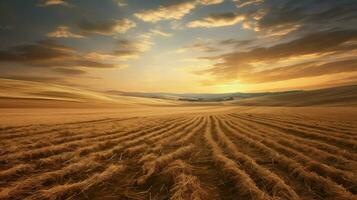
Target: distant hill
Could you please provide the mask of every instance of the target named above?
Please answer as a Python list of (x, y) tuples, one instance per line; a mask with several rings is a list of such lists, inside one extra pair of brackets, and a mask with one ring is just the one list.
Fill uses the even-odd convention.
[(151, 98), (166, 99), (182, 101), (195, 102), (216, 102), (245, 99), (255, 97), (268, 96), (277, 95), (300, 92), (300, 91), (273, 92), (253, 93), (242, 93), (238, 92), (234, 93), (220, 93), (216, 94), (208, 93), (148, 93), (132, 92), (112, 91), (108, 91), (109, 94), (114, 95), (120, 95), (129, 96), (142, 97)]
[(342, 86), (338, 87), (315, 90), (305, 91), (300, 91), (292, 93), (288, 93), (275, 95), (269, 95), (238, 100), (230, 101), (229, 104), (244, 106), (318, 106), (357, 106), (357, 85), (352, 85), (350, 86)]
[(314, 90), (299, 90), (280, 92), (243, 93), (238, 92), (234, 93), (223, 93), (219, 94), (199, 93), (151, 93), (129, 92), (109, 91), (110, 94), (115, 95), (130, 96), (174, 100), (188, 103), (191, 102), (220, 102), (227, 105), (254, 106), (318, 106), (357, 106), (357, 85), (352, 85), (350, 86), (342, 86), (330, 88)]
[(260, 106), (357, 106), (357, 85), (345, 86), (315, 90), (299, 91), (273, 92), (251, 93), (242, 93), (238, 92), (234, 93), (208, 94), (210, 93), (151, 93), (129, 92), (114, 91), (100, 92), (76, 87), (72, 87), (55, 84), (51, 84), (39, 82), (7, 79), (0, 79), (0, 108), (8, 108), (12, 107), (16, 108), (35, 107), (114, 107), (159, 106), (180, 106), (217, 105)]

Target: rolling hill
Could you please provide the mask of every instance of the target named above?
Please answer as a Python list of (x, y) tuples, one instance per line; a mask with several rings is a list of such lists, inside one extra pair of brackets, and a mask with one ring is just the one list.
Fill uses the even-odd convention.
[(281, 94), (275, 95), (269, 95), (239, 100), (232, 101), (228, 102), (231, 104), (243, 106), (357, 106), (357, 85), (353, 85), (349, 86), (342, 86), (338, 87), (321, 89), (317, 90), (303, 91), (299, 91), (292, 93)]
[(0, 79), (0, 107), (4, 108), (13, 107), (17, 108), (26, 107), (75, 107), (73, 108), (82, 107), (90, 107), (94, 106), (99, 107), (128, 106), (151, 105), (171, 105), (175, 103), (171, 101), (147, 98), (119, 95), (112, 95), (80, 88), (31, 81), (4, 79)]
[(154, 106), (207, 105), (255, 106), (357, 106), (357, 85), (345, 86), (315, 90), (299, 90), (279, 92), (243, 93), (238, 92), (234, 93), (208, 94), (210, 93), (148, 93), (132, 92), (110, 91), (103, 92), (74, 87), (30, 81), (6, 79), (0, 79), (0, 107), (4, 108), (63, 107), (116, 107)]

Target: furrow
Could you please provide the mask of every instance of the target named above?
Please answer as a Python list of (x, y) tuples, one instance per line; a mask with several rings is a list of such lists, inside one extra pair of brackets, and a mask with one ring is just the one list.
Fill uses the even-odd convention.
[[(305, 167), (294, 160), (284, 155), (280, 154), (268, 146), (264, 144), (259, 140), (248, 137), (249, 133), (240, 129), (236, 129), (230, 124), (226, 124), (225, 126), (229, 131), (233, 133), (236, 138), (248, 145), (262, 152), (265, 157), (269, 158), (273, 162), (277, 164), (275, 166), (283, 170), (287, 170), (292, 176), (302, 182), (306, 189), (311, 191), (322, 198), (329, 199), (337, 199), (335, 198), (344, 199), (355, 199), (354, 195), (349, 192), (343, 187), (327, 178), (320, 176), (314, 172), (307, 171)], [(244, 131), (244, 134), (239, 133)]]
[(151, 129), (139, 131), (140, 132), (134, 132), (141, 129), (136, 129), (132, 131), (126, 132), (125, 133), (119, 132), (110, 133), (110, 135), (100, 136), (100, 138), (97, 138), (96, 142), (92, 143), (88, 146), (88, 140), (81, 141), (81, 140), (53, 146), (32, 150), (25, 152), (21, 152), (13, 154), (7, 154), (0, 157), (3, 163), (7, 163), (13, 160), (23, 160), (28, 161), (34, 159), (42, 158), (61, 153), (66, 152), (74, 151), (75, 150), (80, 149), (81, 153), (80, 154), (84, 155), (96, 149), (100, 149), (106, 146), (113, 146), (118, 142), (123, 141), (127, 139), (131, 139), (133, 135), (138, 136), (142, 135), (146, 131), (150, 132), (151, 131), (165, 127), (165, 125), (160, 125)]
[(208, 123), (209, 128), (207, 128), (204, 134), (206, 141), (210, 147), (214, 160), (218, 165), (222, 167), (223, 172), (228, 176), (235, 182), (235, 186), (238, 191), (240, 195), (243, 199), (266, 200), (271, 199), (269, 196), (258, 188), (253, 180), (242, 170), (239, 167), (234, 161), (225, 156), (223, 150), (219, 146), (214, 140), (212, 136), (212, 132), (215, 131), (214, 123), (211, 118)]
[[(17, 176), (31, 173), (38, 171), (36, 170), (45, 166), (49, 166), (53, 165), (53, 162), (58, 163), (67, 161), (72, 159), (72, 163), (77, 156), (82, 156), (86, 155), (87, 156), (95, 151), (95, 155), (96, 159), (101, 158), (102, 161), (104, 157), (106, 158), (111, 157), (122, 150), (125, 147), (129, 147), (129, 146), (137, 143), (133, 142), (125, 142), (122, 146), (118, 146), (115, 142), (121, 142), (133, 139), (141, 136), (145, 137), (146, 134), (155, 133), (159, 132), (160, 133), (164, 132), (166, 129), (160, 131), (161, 127), (154, 127), (150, 130), (143, 131), (132, 134), (125, 136), (119, 140), (115, 141), (114, 140), (110, 141), (98, 142), (100, 143), (90, 145), (90, 149), (89, 147), (78, 149), (75, 151), (66, 153), (65, 155), (61, 156), (63, 153), (59, 155), (55, 155), (47, 158), (43, 158), (37, 161), (29, 167), (19, 173), (15, 174)], [(178, 125), (174, 124), (166, 128), (169, 129)], [(15, 165), (13, 170), (9, 169), (7, 170), (13, 171), (17, 168)], [(7, 178), (15, 179), (11, 176)], [(141, 141), (140, 137), (139, 140), (136, 141)], [(105, 151), (106, 152), (100, 152)]]
[[(325, 135), (350, 140), (357, 140), (357, 137), (354, 135), (350, 135), (354, 132), (350, 132), (344, 133), (338, 130), (334, 130), (328, 129), (328, 130), (321, 128), (313, 126), (303, 126), (300, 124), (293, 122), (277, 120), (272, 119), (253, 116), (245, 116), (239, 115), (242, 118), (247, 119), (258, 120), (262, 122), (268, 123), (276, 125), (290, 128), (299, 131)], [(237, 116), (239, 116), (238, 115), (234, 115)]]
[(193, 175), (193, 167), (189, 164), (181, 160), (176, 160), (172, 162), (167, 166), (163, 173), (170, 176), (174, 183), (170, 190), (170, 200), (186, 200), (190, 199), (195, 200), (209, 200), (211, 195), (209, 193), (202, 184), (198, 177)]
[(186, 136), (191, 133), (195, 133), (198, 130), (203, 127), (204, 124), (202, 123), (203, 119), (201, 116), (200, 118), (196, 119), (193, 123), (183, 129), (174, 134), (168, 136), (159, 140), (155, 140), (151, 139), (150, 140), (153, 144), (151, 151), (156, 152), (161, 151), (167, 146), (172, 146), (176, 144), (176, 142), (179, 142), (179, 144), (184, 144), (179, 141)]
[(313, 171), (317, 174), (323, 177), (331, 179), (337, 183), (342, 185), (350, 191), (356, 194), (357, 188), (354, 187), (357, 186), (357, 177), (352, 173), (337, 169), (331, 166), (326, 165), (314, 160), (309, 158), (303, 154), (296, 151), (288, 147), (281, 145), (274, 141), (270, 139), (261, 137), (256, 134), (250, 134), (248, 131), (246, 135), (254, 140), (260, 141), (263, 144), (267, 146), (288, 157), (292, 158), (302, 165), (308, 170)]
[(349, 160), (344, 158), (344, 157), (321, 150), (313, 145), (309, 146), (305, 141), (299, 141), (295, 138), (287, 134), (282, 133), (268, 127), (264, 126), (254, 126), (254, 124), (246, 121), (240, 120), (233, 120), (232, 122), (243, 129), (247, 129), (247, 131), (251, 131), (255, 130), (255, 132), (263, 137), (268, 137), (273, 140), (282, 145), (287, 146), (294, 149), (299, 152), (303, 153), (313, 159), (324, 162), (325, 164), (330, 165), (343, 170), (353, 170), (357, 169), (357, 163), (353, 160)]
[(140, 185), (144, 184), (149, 178), (169, 164), (171, 162), (177, 159), (185, 156), (189, 154), (193, 151), (195, 145), (191, 144), (190, 145), (184, 146), (181, 147), (172, 152), (156, 158), (154, 160), (150, 160), (144, 163), (142, 167), (143, 175), (141, 176), (137, 179), (137, 183)]
[(60, 185), (57, 185), (48, 189), (42, 190), (26, 198), (26, 200), (49, 199), (65, 199), (76, 198), (82, 194), (86, 193), (94, 188), (104, 184), (125, 171), (126, 167), (123, 165), (117, 165), (111, 164), (113, 165), (108, 166), (104, 171), (97, 173), (91, 176), (86, 179), (79, 182), (72, 183)]
[(43, 185), (53, 184), (57, 182), (57, 181), (66, 177), (70, 177), (72, 175), (86, 171), (94, 169), (100, 166), (100, 164), (87, 159), (83, 159), (82, 161), (67, 166), (62, 169), (55, 171), (43, 173), (37, 176), (28, 178), (19, 182), (15, 182), (15, 183), (8, 187), (3, 188), (0, 192), (0, 199), (4, 200), (8, 200), (23, 199), (23, 197), (33, 194), (33, 192), (42, 189)]
[[(285, 132), (291, 134), (304, 138), (307, 138), (319, 141), (323, 141), (329, 144), (331, 144), (339, 147), (344, 149), (348, 149), (354, 152), (354, 153), (357, 152), (357, 144), (355, 141), (351, 141), (343, 139), (337, 137), (329, 136), (313, 133), (306, 132), (300, 131), (290, 128), (270, 123), (267, 123), (256, 120), (249, 119), (249, 121), (269, 126), (271, 127)], [(243, 119), (240, 117), (234, 116), (239, 119)]]
[(220, 119), (218, 118), (216, 123), (218, 124), (217, 127), (218, 139), (227, 149), (234, 157), (238, 164), (242, 168), (243, 168), (256, 183), (263, 182), (259, 185), (263, 185), (263, 190), (266, 189), (273, 198), (277, 198), (287, 200), (295, 200), (299, 199), (299, 197), (292, 188), (285, 183), (281, 178), (267, 169), (261, 166), (255, 162), (255, 160), (244, 154), (240, 152), (234, 143), (226, 136), (221, 128), (223, 125)]

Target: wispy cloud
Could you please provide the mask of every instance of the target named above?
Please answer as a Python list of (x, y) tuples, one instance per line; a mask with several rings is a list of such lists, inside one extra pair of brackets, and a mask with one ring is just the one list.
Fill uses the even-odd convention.
[(77, 69), (63, 68), (54, 68), (54, 71), (65, 75), (82, 75), (87, 73), (87, 71), (81, 69)]
[(197, 0), (196, 2), (200, 4), (206, 5), (210, 5), (219, 4), (224, 2), (224, 0)]
[(136, 23), (128, 19), (119, 19), (121, 20), (116, 20), (96, 21), (91, 21), (85, 20), (81, 21), (78, 25), (81, 30), (86, 34), (92, 34), (109, 35), (113, 35), (119, 33), (123, 33), (127, 32), (130, 28), (136, 27)]
[[(333, 28), (352, 29), (353, 20), (355, 24), (357, 15), (355, 13), (356, 5), (351, 1), (310, 1), (312, 2), (301, 1), (297, 2), (289, 1), (259, 0), (235, 0), (238, 8), (237, 14), (238, 13), (245, 15), (246, 17), (243, 23), (244, 28), (253, 30), (265, 36), (283, 36), (300, 30), (304, 32), (309, 32), (319, 31), (315, 29), (324, 30)], [(245, 8), (250, 5), (249, 9)]]
[(228, 26), (236, 24), (243, 21), (245, 18), (245, 16), (243, 15), (237, 15), (239, 14), (229, 12), (229, 13), (212, 14), (202, 19), (193, 21), (187, 24), (187, 27), (193, 28), (202, 27), (210, 28), (211, 27), (215, 27)]
[(313, 77), (317, 76), (334, 74), (350, 72), (357, 72), (357, 59), (350, 59), (348, 60), (335, 61), (325, 62), (320, 61), (312, 62), (307, 62), (281, 67), (275, 68), (270, 70), (266, 70), (259, 72), (244, 75), (240, 77), (240, 81), (247, 83), (261, 83), (270, 82), (281, 81), (300, 78)]
[(236, 4), (238, 8), (242, 8), (247, 6), (252, 5), (260, 4), (264, 2), (264, 0), (233, 0)]
[(253, 39), (239, 40), (231, 38), (232, 39), (227, 39), (219, 41), (219, 45), (229, 45), (239, 47), (251, 45), (255, 42), (254, 41)]
[(2, 50), (0, 50), (0, 62), (15, 63), (26, 65), (26, 66), (40, 68), (38, 67), (53, 68), (68, 68), (72, 69), (79, 68), (111, 68), (120, 67), (120, 64), (112, 62), (109, 60), (97, 59), (99, 58), (92, 55), (95, 53), (82, 53), (73, 48), (63, 45), (59, 44), (52, 40), (44, 40), (33, 44), (27, 44), (15, 46)]
[(62, 84), (66, 83), (66, 82), (63, 77), (50, 76), (32, 75), (22, 75), (10, 74), (8, 75), (0, 75), (0, 78), (11, 79), (18, 80), (31, 81), (40, 82), (57, 83)]
[(65, 26), (58, 26), (55, 31), (51, 32), (47, 34), (47, 37), (60, 38), (84, 38), (84, 36), (80, 34), (76, 34), (71, 32), (69, 27)]
[(144, 10), (134, 14), (137, 18), (147, 22), (155, 22), (163, 20), (178, 20), (188, 14), (199, 5), (208, 5), (219, 4), (225, 1), (223, 0), (187, 0), (185, 1), (179, 1), (172, 3), (164, 5), (160, 5), (159, 7), (154, 9)]
[(114, 0), (117, 4), (119, 7), (124, 7), (128, 5), (126, 0)]
[(165, 6), (159, 6), (159, 8), (149, 10), (145, 10), (137, 13), (135, 13), (135, 16), (140, 19), (147, 22), (156, 22), (162, 20), (176, 19), (176, 20), (180, 19), (194, 9), (196, 3), (193, 1), (184, 1), (186, 2), (181, 2), (173, 4), (169, 4)]
[(172, 33), (169, 33), (161, 30), (157, 28), (155, 29), (151, 29), (150, 32), (151, 33), (155, 35), (159, 35), (165, 37), (171, 37), (172, 35)]
[(46, 0), (42, 3), (38, 5), (42, 7), (51, 6), (59, 6), (57, 5), (65, 6), (69, 6), (70, 4), (64, 0)]
[(143, 37), (139, 37), (141, 38), (134, 41), (135, 40), (122, 39), (117, 41), (117, 46), (116, 50), (111, 55), (115, 56), (121, 60), (127, 60), (131, 59), (136, 58), (142, 53), (149, 50), (151, 47), (153, 43), (151, 41), (151, 37), (147, 37), (145, 36)]
[[(257, 68), (255, 64), (266, 64), (273, 65), (283, 60), (285, 60), (302, 57), (315, 59), (329, 54), (333, 56), (345, 53), (357, 48), (357, 45), (345, 45), (347, 41), (357, 41), (357, 32), (354, 30), (345, 30), (341, 31), (327, 31), (309, 34), (297, 39), (265, 48), (257, 47), (247, 51), (237, 51), (217, 56), (207, 57), (206, 58), (214, 60), (222, 60), (210, 69), (199, 72), (205, 74), (210, 74), (218, 79), (222, 81), (233, 80), (247, 80), (247, 77), (262, 75), (266, 72), (273, 78), (272, 74), (276, 74), (284, 70), (288, 73), (299, 70), (307, 72), (319, 67), (320, 71), (328, 67), (329, 69), (329, 73), (348, 70), (356, 70), (355, 65), (355, 61), (343, 63), (343, 62), (326, 65), (322, 65), (316, 62), (310, 65), (296, 65), (270, 71), (264, 68)], [(346, 65), (345, 67), (340, 67), (339, 63)], [(349, 64), (354, 67), (346, 67)], [(257, 71), (261, 71), (261, 73), (256, 73)], [(311, 72), (311, 76), (315, 75)], [(294, 76), (286, 76), (287, 78)], [(269, 78), (265, 78), (266, 82)]]
[(181, 53), (191, 51), (197, 51), (209, 53), (216, 52), (220, 51), (220, 49), (214, 45), (211, 41), (197, 40), (194, 44), (185, 46), (177, 50), (176, 52)]
[(150, 49), (153, 44), (152, 39), (150, 36), (142, 35), (143, 36), (138, 36), (137, 38), (130, 40), (120, 40), (118, 43), (118, 47), (124, 49), (129, 49), (138, 51), (142, 52), (150, 50)]

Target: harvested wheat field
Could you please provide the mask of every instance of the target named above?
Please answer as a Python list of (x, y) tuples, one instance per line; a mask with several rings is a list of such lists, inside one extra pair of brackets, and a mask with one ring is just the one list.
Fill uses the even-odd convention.
[(357, 200), (357, 0), (99, 0), (0, 0), (0, 200)]
[[(292, 108), (284, 107), (239, 107), (225, 106), (209, 108), (199, 106), (194, 108), (157, 108), (159, 114), (154, 114), (155, 108), (146, 116), (136, 113), (129, 116), (101, 115), (96, 119), (80, 120), (76, 119), (71, 122), (66, 122), (50, 120), (45, 123), (35, 123), (30, 121), (26, 124), (20, 125), (3, 124), (0, 133), (0, 200), (33, 199), (169, 199), (177, 200), (240, 199), (264, 200), (275, 199), (328, 199), (332, 200), (357, 199), (357, 112), (355, 108), (319, 107)], [(9, 122), (22, 119), (10, 115)]]

